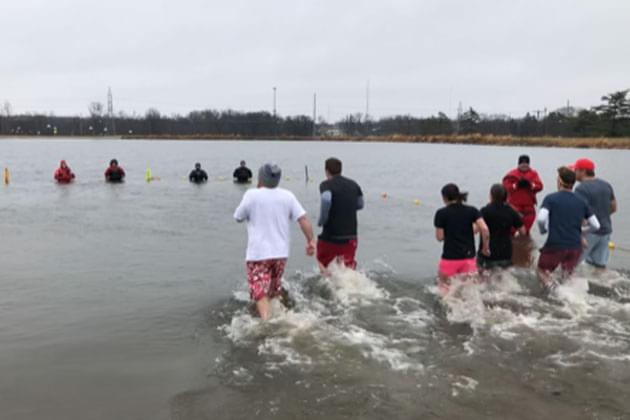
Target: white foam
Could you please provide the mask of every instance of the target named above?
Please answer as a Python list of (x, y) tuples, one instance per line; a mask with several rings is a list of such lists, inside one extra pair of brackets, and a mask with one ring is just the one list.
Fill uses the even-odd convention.
[(474, 282), (470, 280), (460, 279), (452, 279), (448, 293), (443, 297), (442, 301), (448, 307), (447, 319), (453, 323), (469, 323), (474, 326), (484, 322), (485, 307), (482, 298), (481, 291), (485, 286)]
[(375, 282), (370, 279), (363, 273), (333, 263), (328, 268), (330, 275), (328, 279), (331, 289), (336, 299), (345, 304), (349, 305), (369, 300), (383, 299), (388, 297), (387, 292), (380, 288)]
[(402, 351), (391, 346), (391, 340), (386, 336), (365, 330), (365, 329), (355, 325), (350, 325), (346, 331), (341, 331), (341, 334), (345, 341), (359, 347), (364, 357), (373, 359), (379, 362), (387, 364), (394, 370), (423, 370), (423, 365), (412, 360)]
[(460, 375), (459, 377), (460, 381), (453, 383), (452, 385), (463, 390), (470, 391), (474, 391), (477, 387), (479, 383), (478, 381), (472, 378), (466, 376)]

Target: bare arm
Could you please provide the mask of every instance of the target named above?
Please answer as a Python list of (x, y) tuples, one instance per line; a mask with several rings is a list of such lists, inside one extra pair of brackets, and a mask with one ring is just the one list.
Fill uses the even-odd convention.
[(436, 237), (437, 241), (442, 242), (444, 239), (444, 229), (442, 228), (436, 228)]
[(610, 214), (612, 215), (612, 214), (616, 213), (618, 209), (618, 205), (616, 199), (613, 199), (611, 202)]
[(489, 242), (490, 238), (489, 229), (483, 218), (480, 217), (475, 223), (475, 227), (477, 228), (481, 235), (482, 247), (482, 253), (487, 256), (491, 255), (490, 254)]
[(298, 219), (298, 223), (307, 241), (306, 254), (310, 256), (314, 255), (315, 251), (315, 244), (313, 230), (312, 225), (307, 215), (304, 215)]

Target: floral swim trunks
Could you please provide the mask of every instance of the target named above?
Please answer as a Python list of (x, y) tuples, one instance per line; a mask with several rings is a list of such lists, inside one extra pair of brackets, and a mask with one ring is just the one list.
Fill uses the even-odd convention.
[(246, 262), (247, 275), (250, 292), (250, 296), (253, 300), (257, 301), (266, 296), (272, 298), (278, 295), (281, 290), (281, 281), (285, 268), (287, 259), (270, 259), (261, 261), (250, 261)]

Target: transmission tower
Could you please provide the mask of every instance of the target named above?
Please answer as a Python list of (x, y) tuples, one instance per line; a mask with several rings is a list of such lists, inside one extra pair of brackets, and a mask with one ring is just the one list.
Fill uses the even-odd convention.
[(113, 105), (113, 97), (111, 87), (108, 87), (107, 102), (108, 100), (107, 111), (109, 122), (109, 127), (111, 135), (116, 135), (115, 124), (114, 112)]
[(312, 135), (314, 138), (317, 134), (317, 96), (315, 92), (313, 95), (313, 126)]

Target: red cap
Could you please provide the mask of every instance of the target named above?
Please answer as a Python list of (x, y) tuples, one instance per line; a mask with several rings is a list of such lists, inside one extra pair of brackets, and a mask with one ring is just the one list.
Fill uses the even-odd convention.
[(573, 166), (574, 171), (575, 170), (580, 170), (595, 171), (595, 164), (590, 159), (582, 158), (583, 159), (578, 159)]

